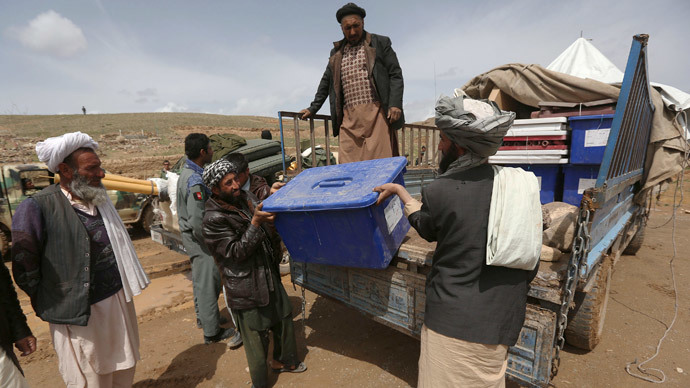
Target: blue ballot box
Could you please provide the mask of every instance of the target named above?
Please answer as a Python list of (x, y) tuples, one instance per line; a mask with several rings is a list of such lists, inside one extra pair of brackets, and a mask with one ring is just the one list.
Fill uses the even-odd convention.
[(568, 118), (571, 129), (572, 127), (570, 150), (570, 164), (581, 165), (587, 165), (591, 164), (600, 165), (602, 162), (614, 116), (613, 114), (604, 114), (600, 115), (574, 116)]
[(403, 213), (403, 204), (397, 196), (390, 197), (379, 206), (374, 205), (379, 194), (372, 191), (374, 187), (391, 182), (404, 185), (403, 177), (407, 160), (405, 156), (306, 169), (284, 187), (263, 202), (263, 210), (276, 213), (275, 226), (294, 261), (364, 268), (387, 268), (411, 226)]

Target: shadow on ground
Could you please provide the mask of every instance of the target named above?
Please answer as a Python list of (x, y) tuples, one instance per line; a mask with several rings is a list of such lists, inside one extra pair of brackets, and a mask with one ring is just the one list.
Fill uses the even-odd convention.
[[(411, 386), (416, 386), (417, 380), (417, 363), (419, 355), (419, 341), (384, 325), (376, 322), (353, 309), (344, 306), (326, 298), (318, 296), (309, 309), (309, 316), (306, 321), (307, 335), (305, 340), (307, 345), (331, 351), (348, 357), (375, 365), (402, 380)], [(295, 329), (299, 345), (304, 335), (301, 318), (301, 298), (290, 298), (297, 300), (293, 302), (295, 314)]]
[(195, 387), (203, 381), (212, 379), (216, 373), (217, 365), (220, 358), (226, 351), (227, 347), (225, 343), (217, 343), (209, 345), (197, 344), (177, 355), (163, 373), (156, 379), (148, 379), (137, 382), (132, 386), (136, 388), (167, 387), (165, 388), (186, 387)]

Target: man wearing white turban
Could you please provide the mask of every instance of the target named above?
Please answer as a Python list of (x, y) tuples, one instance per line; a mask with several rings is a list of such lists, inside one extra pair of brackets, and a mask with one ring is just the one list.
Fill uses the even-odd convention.
[(12, 225), (12, 268), (16, 284), (28, 294), (37, 316), (49, 323), (54, 346), (59, 360), (59, 369), (67, 387), (132, 387), (136, 362), (140, 359), (137, 319), (132, 298), (148, 285), (149, 281), (139, 262), (124, 225), (108, 197), (101, 181), (105, 174), (95, 150), (99, 147), (91, 137), (81, 131), (47, 139), (37, 144), (36, 149), (39, 160), (47, 164), (50, 171), (60, 174), (60, 183), (52, 185), (22, 202), (15, 212)]

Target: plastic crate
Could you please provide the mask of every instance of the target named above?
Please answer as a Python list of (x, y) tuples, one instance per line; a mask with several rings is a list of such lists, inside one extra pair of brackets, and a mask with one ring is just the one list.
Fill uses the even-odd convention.
[(563, 167), (563, 202), (578, 206), (580, 206), (583, 192), (588, 188), (594, 187), (598, 176), (600, 165), (569, 165)]
[(572, 132), (571, 137), (570, 160), (570, 164), (601, 164), (608, 139), (611, 126), (614, 115), (609, 114), (603, 115), (573, 116), (568, 118)]
[(403, 212), (403, 204), (397, 196), (390, 197), (379, 206), (374, 205), (379, 195), (371, 190), (382, 184), (392, 182), (404, 185), (403, 177), (407, 160), (404, 156), (338, 165), (312, 168), (305, 170), (293, 179), (284, 187), (264, 201), (263, 210), (276, 213), (275, 225), (294, 261), (364, 268), (386, 268), (411, 227)]
[(561, 192), (563, 185), (562, 181), (561, 166), (559, 165), (545, 165), (522, 164), (518, 165), (504, 165), (507, 167), (519, 167), (526, 171), (533, 172), (539, 181), (540, 189), (540, 200), (542, 204), (548, 203), (561, 200)]

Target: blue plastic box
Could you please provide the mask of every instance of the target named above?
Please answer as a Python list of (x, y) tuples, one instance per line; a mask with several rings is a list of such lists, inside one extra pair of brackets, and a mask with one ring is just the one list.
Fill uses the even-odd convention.
[(594, 187), (598, 176), (600, 165), (569, 165), (567, 166), (563, 166), (564, 179), (563, 198), (563, 202), (578, 206), (580, 206), (580, 204), (584, 190), (588, 188)]
[(568, 118), (570, 126), (572, 130), (570, 148), (570, 164), (601, 164), (605, 150), (614, 115), (609, 114), (604, 115), (572, 116)]
[(405, 157), (390, 158), (307, 169), (294, 178), (284, 187), (264, 201), (263, 210), (276, 213), (275, 225), (293, 260), (300, 262), (326, 264), (352, 267), (381, 269), (387, 267), (400, 246), (410, 227), (409, 223), (403, 212), (403, 204), (397, 196), (390, 197), (379, 206), (374, 205), (379, 194), (372, 191), (374, 187), (391, 182), (404, 184), (403, 177), (407, 161)]
[(506, 167), (519, 167), (526, 171), (529, 171), (534, 173), (538, 180), (540, 185), (540, 200), (542, 204), (548, 203), (561, 200), (562, 180), (561, 165), (521, 164), (519, 165), (506, 165)]

